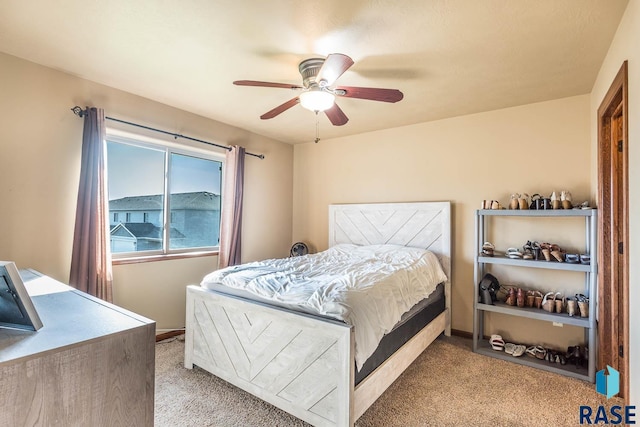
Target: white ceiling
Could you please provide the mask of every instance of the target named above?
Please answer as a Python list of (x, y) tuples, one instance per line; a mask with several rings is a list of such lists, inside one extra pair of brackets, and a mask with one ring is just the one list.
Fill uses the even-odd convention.
[(397, 104), (341, 98), (337, 101), (351, 121), (341, 127), (333, 127), (324, 115), (319, 116), (321, 138), (330, 138), (576, 95), (589, 93), (628, 0), (231, 0), (55, 0), (1, 0), (0, 5), (0, 51), (289, 143), (309, 142), (315, 137), (315, 114), (298, 105), (271, 120), (260, 120), (258, 116), (297, 95), (288, 89), (233, 86), (232, 81), (242, 79), (302, 84), (296, 65), (305, 58), (337, 52), (351, 56), (356, 64), (337, 81), (341, 85), (394, 88), (404, 92), (404, 99)]

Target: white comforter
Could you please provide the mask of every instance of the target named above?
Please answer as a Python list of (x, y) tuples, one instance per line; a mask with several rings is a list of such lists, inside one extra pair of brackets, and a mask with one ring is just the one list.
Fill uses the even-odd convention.
[(274, 301), (279, 305), (335, 318), (354, 326), (355, 336), (355, 357), (358, 370), (375, 350), (383, 336), (392, 329), (406, 311), (433, 292), (438, 284), (447, 280), (435, 254), (421, 249), (390, 245), (359, 246), (348, 244), (340, 244), (320, 253), (298, 257), (260, 261), (226, 268), (209, 273), (200, 284), (207, 289), (213, 283), (247, 291), (263, 299)]

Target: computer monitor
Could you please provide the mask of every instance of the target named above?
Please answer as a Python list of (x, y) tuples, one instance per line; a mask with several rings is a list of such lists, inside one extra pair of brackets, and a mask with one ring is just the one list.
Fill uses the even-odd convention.
[(40, 318), (26, 289), (18, 270), (13, 262), (0, 261), (0, 327), (36, 331), (43, 326)]

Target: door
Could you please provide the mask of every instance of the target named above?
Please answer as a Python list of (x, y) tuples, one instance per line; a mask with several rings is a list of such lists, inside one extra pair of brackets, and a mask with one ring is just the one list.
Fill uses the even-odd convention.
[(625, 61), (604, 98), (598, 112), (598, 207), (599, 211), (598, 230), (599, 237), (598, 260), (598, 356), (597, 369), (602, 369), (609, 365), (620, 372), (620, 396), (628, 399), (628, 337), (629, 317), (628, 294), (628, 178), (627, 73), (627, 62)]

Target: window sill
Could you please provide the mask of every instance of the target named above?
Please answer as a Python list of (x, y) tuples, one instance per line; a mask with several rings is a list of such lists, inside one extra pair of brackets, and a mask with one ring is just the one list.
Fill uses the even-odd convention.
[(191, 258), (205, 257), (212, 256), (216, 256), (220, 253), (217, 251), (201, 251), (199, 252), (192, 252), (168, 254), (141, 256), (135, 256), (124, 258), (117, 258), (112, 260), (112, 265), (119, 265), (143, 263)]

